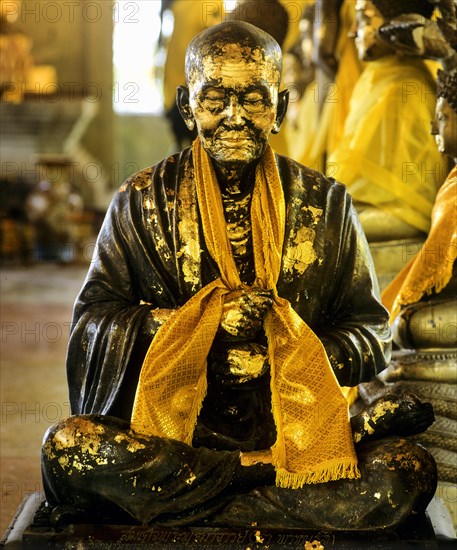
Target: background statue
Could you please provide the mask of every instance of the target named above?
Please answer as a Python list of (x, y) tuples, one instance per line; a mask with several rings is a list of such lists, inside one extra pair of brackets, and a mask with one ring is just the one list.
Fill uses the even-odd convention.
[(197, 128), (199, 138), (187, 149), (128, 178), (113, 200), (99, 236), (93, 261), (75, 307), (67, 361), (72, 417), (53, 426), (46, 435), (43, 450), (43, 477), (53, 522), (77, 520), (78, 514), (99, 521), (134, 521), (164, 525), (215, 525), (360, 529), (390, 527), (425, 509), (435, 490), (436, 467), (429, 453), (405, 439), (382, 436), (420, 432), (434, 420), (431, 407), (410, 396), (387, 399), (349, 420), (348, 404), (339, 385), (354, 386), (385, 368), (391, 350), (387, 311), (381, 306), (367, 243), (344, 186), (273, 152), (268, 143), (271, 132), (278, 132), (287, 108), (288, 90), (280, 91), (281, 49), (271, 36), (248, 23), (226, 22), (200, 33), (190, 43), (186, 57), (187, 87), (178, 88), (178, 106), (188, 129)]
[[(429, 234), (419, 253), (411, 260), (383, 293), (383, 302), (391, 311), (394, 339), (400, 350), (407, 350), (382, 376), (383, 385), (374, 392), (370, 389), (371, 398), (377, 399), (381, 391), (393, 392), (413, 391), (424, 399), (432, 399), (437, 416), (436, 422), (430, 432), (416, 438), (434, 454), (437, 461), (440, 481), (455, 484), (457, 480), (457, 412), (456, 408), (457, 394), (457, 204), (457, 100), (457, 71), (439, 72), (438, 85), (438, 98), (433, 128), (439, 150), (451, 157), (454, 165), (437, 195), (432, 214), (432, 226)], [(457, 520), (454, 512), (454, 525)]]
[[(383, 292), (383, 302), (390, 311), (393, 324), (393, 337), (398, 349), (394, 354), (392, 364), (381, 374), (376, 383), (361, 384), (360, 391), (366, 402), (378, 399), (382, 394), (410, 391), (432, 402), (437, 418), (430, 430), (413, 438), (431, 451), (437, 461), (439, 478), (438, 491), (447, 505), (456, 525), (455, 503), (457, 475), (457, 296), (457, 170), (455, 164), (457, 160), (457, 34), (456, 15), (450, 4), (444, 2), (443, 15), (447, 20), (432, 21), (433, 40), (427, 37), (416, 54), (441, 60), (446, 70), (438, 72), (436, 113), (432, 125), (432, 131), (439, 151), (451, 159), (453, 167), (437, 194), (432, 213), (431, 229), (421, 249)], [(388, 39), (401, 37), (412, 52), (419, 34), (410, 34), (413, 28), (424, 34), (429, 33), (429, 27), (400, 21), (391, 23), (385, 34)]]
[(390, 0), (358, 1), (356, 7), (358, 25), (356, 43), (360, 58), (367, 62), (365, 68), (354, 89), (342, 139), (328, 160), (333, 174), (346, 184), (353, 198), (369, 242), (411, 238), (423, 238), (428, 233), (434, 197), (447, 172), (446, 163), (436, 149), (428, 128), (435, 109), (435, 81), (423, 60), (396, 50), (395, 45), (380, 38), (378, 31), (392, 19), (407, 16), (412, 13), (429, 19), (435, 7), (426, 0), (407, 2)]
[[(399, 347), (407, 349), (457, 348), (457, 274), (455, 261), (457, 257), (457, 206), (456, 202), (457, 190), (457, 170), (455, 164), (437, 194), (432, 213), (432, 225), (427, 238), (420, 251), (408, 264), (383, 293), (385, 305), (390, 309), (394, 323), (394, 338)], [(432, 132), (436, 139), (439, 151), (450, 156), (454, 164), (457, 162), (457, 110), (456, 106), (457, 72), (448, 73), (440, 72), (436, 113), (432, 128)]]
[(3, 101), (9, 101), (14, 103), (18, 103), (22, 101), (26, 86), (33, 63), (33, 59), (31, 53), (32, 43), (30, 39), (21, 32), (16, 29), (14, 25), (19, 15), (21, 6), (21, 2), (16, 0), (10, 1), (0, 0), (0, 96)]
[(326, 88), (320, 89), (319, 93), (323, 96), (322, 117), (324, 121), (328, 118), (327, 138), (324, 152), (328, 158), (332, 153), (343, 136), (345, 121), (349, 111), (350, 101), (354, 87), (364, 69), (364, 62), (359, 58), (353, 35), (356, 24), (355, 4), (355, 0), (344, 0), (340, 2), (332, 0), (322, 0), (316, 3), (316, 20), (314, 36), (315, 54), (315, 63), (322, 68), (330, 80)]

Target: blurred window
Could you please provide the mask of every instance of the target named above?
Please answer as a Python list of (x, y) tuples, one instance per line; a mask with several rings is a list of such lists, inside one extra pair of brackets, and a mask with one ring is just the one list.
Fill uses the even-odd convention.
[(169, 32), (170, 23), (167, 16), (161, 19), (161, 0), (119, 0), (114, 3), (113, 15), (114, 19), (113, 52), (114, 78), (113, 91), (113, 107), (115, 112), (119, 114), (159, 114), (163, 112), (162, 75), (163, 55), (161, 44), (164, 32)]

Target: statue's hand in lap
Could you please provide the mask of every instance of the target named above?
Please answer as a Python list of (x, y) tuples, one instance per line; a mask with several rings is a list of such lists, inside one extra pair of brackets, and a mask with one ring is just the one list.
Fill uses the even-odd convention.
[(242, 342), (240, 343), (227, 343), (217, 347), (211, 355), (210, 367), (219, 383), (224, 384), (242, 384), (263, 376), (269, 369), (267, 347), (255, 342)]
[(433, 406), (429, 403), (424, 403), (414, 394), (408, 393), (398, 395), (388, 394), (376, 400), (363, 411), (350, 419), (353, 432), (354, 440), (357, 443), (363, 440), (376, 439), (388, 436), (411, 436), (425, 431), (434, 421)]
[(410, 436), (425, 431), (434, 421), (434, 414), (432, 405), (421, 401), (415, 394), (408, 393), (397, 395), (387, 395), (383, 398), (376, 401), (371, 407), (372, 418), (377, 417), (374, 421), (387, 431), (398, 436)]
[(273, 301), (271, 290), (267, 290), (251, 288), (247, 290), (238, 290), (229, 294), (224, 305), (218, 336), (220, 340), (227, 341), (247, 341), (254, 340), (262, 329), (265, 317), (272, 305)]

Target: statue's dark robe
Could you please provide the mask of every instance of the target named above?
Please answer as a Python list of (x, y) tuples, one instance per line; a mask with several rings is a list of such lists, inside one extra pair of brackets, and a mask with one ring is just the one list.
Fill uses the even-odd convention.
[[(67, 365), (73, 417), (52, 426), (46, 435), (43, 447), (43, 481), (49, 505), (68, 514), (68, 506), (88, 512), (90, 520), (101, 515), (103, 521), (125, 521), (125, 516), (141, 522), (172, 525), (193, 524), (204, 521), (212, 525), (304, 526), (338, 529), (384, 527), (409, 516), (423, 501), (422, 478), (430, 480), (429, 497), (434, 492), (432, 468), (417, 471), (417, 454), (408, 442), (357, 448), (361, 478), (305, 486), (299, 490), (276, 488), (272, 465), (240, 466), (240, 447), (225, 446), (226, 429), (238, 430), (239, 422), (215, 424), (218, 417), (211, 414), (211, 382), (198, 422), (212, 421), (217, 444), (208, 447), (202, 442), (190, 446), (175, 440), (135, 434), (128, 429), (131, 410), (143, 358), (159, 324), (156, 309), (177, 309), (201, 288), (219, 276), (218, 269), (208, 252), (202, 235), (194, 184), (191, 153), (189, 149), (131, 177), (120, 189), (108, 210), (86, 281), (76, 302)], [(283, 259), (277, 290), (322, 340), (341, 385), (353, 385), (370, 379), (386, 365), (391, 345), (387, 311), (380, 305), (375, 277), (366, 241), (344, 186), (279, 155), (276, 160), (284, 190), (287, 210)], [(373, 460), (379, 456), (404, 457), (413, 456), (398, 466), (387, 460)], [(264, 427), (260, 422), (251, 434), (256, 437)], [(262, 404), (248, 395), (254, 407)], [(328, 510), (329, 499), (334, 503), (333, 512)], [(255, 392), (255, 381), (248, 390)], [(378, 491), (381, 499), (371, 497)], [(269, 402), (262, 409), (270, 410)]]
[[(106, 216), (86, 280), (76, 302), (67, 359), (67, 366), (72, 414), (93, 413), (114, 416), (129, 420), (143, 358), (158, 326), (150, 312), (156, 308), (177, 309), (201, 288), (219, 276), (218, 268), (208, 253), (202, 233), (195, 192), (191, 149), (186, 149), (153, 167), (140, 171), (125, 182), (114, 198)], [(277, 164), (284, 190), (287, 213), (282, 267), (277, 287), (280, 296), (289, 300), (295, 310), (323, 341), (340, 384), (352, 386), (371, 379), (386, 366), (390, 348), (390, 333), (387, 313), (378, 300), (378, 290), (368, 246), (344, 186), (291, 160), (277, 155)], [(198, 242), (189, 243), (189, 224), (198, 228)]]

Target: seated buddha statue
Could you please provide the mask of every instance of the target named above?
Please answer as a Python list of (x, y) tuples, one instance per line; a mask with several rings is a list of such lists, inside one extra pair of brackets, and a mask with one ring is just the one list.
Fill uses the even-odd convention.
[(378, 30), (395, 18), (406, 18), (412, 13), (429, 19), (435, 6), (426, 0), (407, 2), (392, 0), (361, 0), (356, 2), (356, 45), (360, 59), (365, 62), (365, 67), (353, 90), (342, 138), (327, 160), (333, 176), (344, 182), (353, 198), (355, 206), (369, 242), (409, 239), (424, 239), (430, 228), (431, 213), (436, 193), (447, 173), (446, 163), (436, 148), (428, 128), (436, 107), (434, 77), (424, 61), (414, 55), (407, 55), (403, 49), (395, 50), (396, 42), (388, 42), (381, 39)]
[(420, 350), (457, 348), (457, 205), (456, 201), (457, 193), (457, 117), (457, 70), (439, 71), (438, 79), (436, 112), (432, 125), (432, 131), (440, 152), (449, 156), (454, 165), (437, 194), (432, 213), (432, 222), (429, 234), (420, 251), (405, 267), (383, 293), (383, 301), (391, 312), (394, 340), (400, 348)]
[[(431, 228), (427, 238), (418, 252), (382, 293), (383, 302), (391, 312), (393, 338), (398, 350), (394, 353), (391, 365), (379, 375), (375, 381), (359, 386), (359, 394), (367, 404), (386, 394), (412, 392), (421, 398), (432, 401), (436, 420), (429, 430), (415, 436), (413, 440), (425, 446), (433, 455), (437, 463), (438, 481), (437, 493), (448, 506), (455, 527), (457, 523), (454, 506), (457, 477), (457, 439), (456, 422), (457, 382), (457, 232), (457, 169), (455, 165), (457, 161), (457, 72), (445, 64), (446, 70), (438, 72), (436, 114), (431, 126), (439, 150), (450, 158), (454, 166), (437, 194), (432, 213)], [(452, 55), (445, 55), (450, 60)]]
[(352, 387), (384, 370), (390, 355), (391, 338), (387, 310), (381, 305), (368, 245), (345, 186), (274, 152), (267, 142), (272, 131), (278, 132), (286, 112), (289, 92), (280, 88), (281, 48), (271, 36), (246, 22), (230, 21), (206, 29), (191, 40), (186, 53), (186, 86), (178, 87), (177, 104), (187, 127), (199, 133), (192, 146), (130, 177), (120, 188), (107, 212), (87, 278), (76, 301), (67, 358), (67, 369), (72, 415), (48, 429), (42, 449), (43, 480), (52, 521), (137, 522), (154, 525), (194, 525), (366, 529), (392, 527), (425, 509), (436, 487), (436, 465), (430, 453), (404, 436), (424, 429), (433, 421), (433, 409), (410, 395), (389, 398), (350, 418), (342, 386)]

